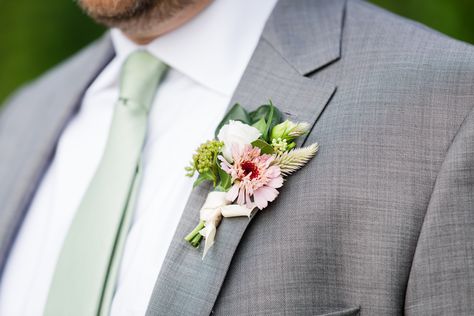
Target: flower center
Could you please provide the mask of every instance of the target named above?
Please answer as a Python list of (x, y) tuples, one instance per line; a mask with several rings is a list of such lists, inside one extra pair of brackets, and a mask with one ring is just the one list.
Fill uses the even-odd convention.
[(254, 179), (258, 177), (259, 176), (259, 172), (258, 168), (255, 163), (254, 163), (250, 161), (245, 161), (241, 163), (241, 167), (244, 172), (244, 176), (248, 176), (250, 173), (250, 179)]

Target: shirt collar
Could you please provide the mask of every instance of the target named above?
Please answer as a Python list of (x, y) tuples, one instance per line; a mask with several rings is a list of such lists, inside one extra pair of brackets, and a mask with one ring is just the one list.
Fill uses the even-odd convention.
[(117, 57), (123, 58), (138, 49), (145, 49), (174, 69), (178, 71), (204, 86), (225, 95), (231, 95), (235, 89), (248, 63), (261, 35), (264, 25), (277, 1), (277, 0), (216, 0), (191, 20), (179, 28), (158, 38), (143, 47), (131, 41), (119, 30), (113, 29), (111, 33)]

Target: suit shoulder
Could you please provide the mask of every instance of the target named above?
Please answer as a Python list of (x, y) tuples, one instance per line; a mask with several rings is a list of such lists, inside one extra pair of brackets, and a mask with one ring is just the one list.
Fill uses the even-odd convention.
[(454, 62), (461, 63), (470, 68), (474, 67), (474, 46), (470, 44), (451, 38), (418, 22), (399, 16), (367, 2), (358, 0), (348, 0), (346, 14), (346, 23), (354, 27), (360, 35), (358, 41), (364, 36), (367, 44), (377, 42), (377, 49), (384, 50), (391, 50), (394, 52), (402, 51), (408, 53), (412, 56), (431, 56), (434, 60), (438, 59), (440, 61), (444, 60)]
[(16, 106), (31, 104), (30, 100), (34, 100), (40, 96), (45, 97), (57, 92), (58, 87), (64, 86), (65, 83), (73, 84), (76, 77), (80, 75), (84, 66), (96, 61), (106, 51), (113, 52), (111, 45), (110, 39), (106, 34), (81, 50), (46, 72), (36, 79), (24, 85), (12, 93), (10, 97), (7, 99), (1, 112), (1, 116), (5, 116), (12, 104)]
[(348, 58), (355, 60), (364, 60), (374, 65), (381, 73), (385, 73), (392, 77), (397, 76), (412, 79), (398, 83), (402, 85), (413, 81), (424, 82), (438, 89), (449, 89), (450, 93), (467, 96), (472, 102), (474, 98), (474, 46), (451, 38), (421, 24), (396, 15), (366, 2), (357, 0), (348, 0), (346, 10), (342, 50)]
[(378, 96), (383, 101), (402, 109), (408, 103), (412, 110), (419, 109), (437, 114), (433, 118), (439, 119), (438, 126), (456, 130), (474, 105), (474, 46), (451, 38), (421, 24), (396, 15), (366, 2), (355, 0), (347, 0), (342, 39), (341, 55), (342, 59), (339, 65), (343, 69), (342, 73), (346, 75), (355, 69), (355, 76), (350, 76), (348, 82), (352, 84), (356, 83), (369, 87), (368, 93)]

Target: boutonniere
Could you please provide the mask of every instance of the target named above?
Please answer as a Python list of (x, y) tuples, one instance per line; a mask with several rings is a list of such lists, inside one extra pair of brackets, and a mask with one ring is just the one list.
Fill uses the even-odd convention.
[(205, 181), (211, 181), (214, 189), (208, 196), (200, 211), (198, 226), (184, 238), (194, 247), (198, 247), (204, 237), (205, 241), (203, 258), (214, 243), (217, 230), (222, 218), (244, 216), (250, 217), (254, 210), (262, 210), (277, 197), (286, 177), (290, 175), (302, 167), (316, 154), (318, 147), (316, 143), (303, 148), (296, 148), (296, 139), (309, 132), (310, 124), (303, 122), (293, 122), (289, 120), (282, 121), (281, 112), (271, 103), (263, 105), (253, 112), (248, 112), (238, 104), (234, 105), (221, 122), (216, 130), (215, 139), (207, 141), (199, 147), (194, 155), (190, 166), (186, 168), (188, 176), (192, 177), (197, 173), (199, 174), (193, 186), (197, 186)]

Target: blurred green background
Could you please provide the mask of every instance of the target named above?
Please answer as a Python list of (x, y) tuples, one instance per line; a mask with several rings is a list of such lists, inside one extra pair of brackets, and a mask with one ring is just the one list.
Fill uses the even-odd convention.
[[(15, 89), (23, 83), (36, 77), (46, 70), (72, 54), (104, 32), (104, 28), (95, 24), (78, 9), (74, 1), (54, 0), (41, 1), (25, 0), (0, 0), (0, 7), (0, 80), (0, 103)], [(474, 0), (372, 0), (370, 1), (391, 11), (421, 22), (451, 36), (467, 42), (474, 43)]]

